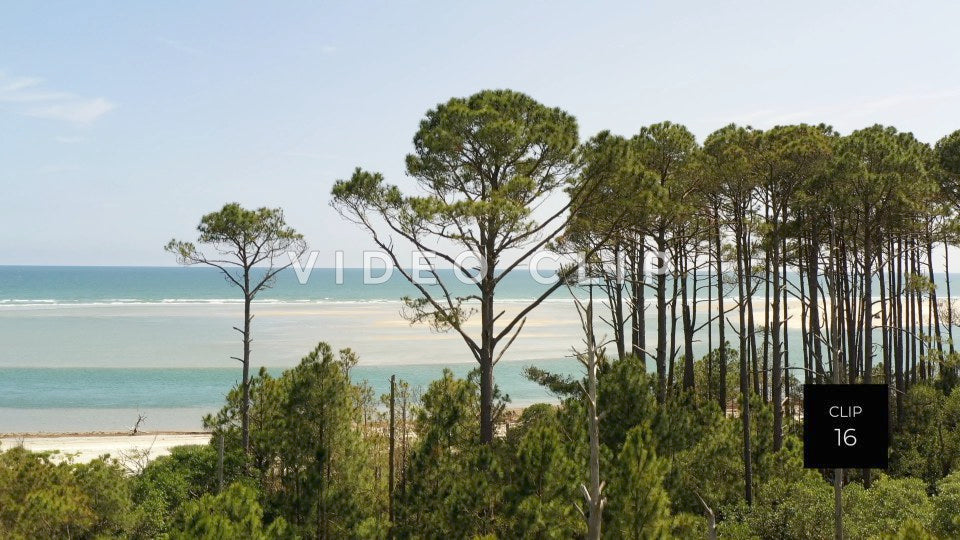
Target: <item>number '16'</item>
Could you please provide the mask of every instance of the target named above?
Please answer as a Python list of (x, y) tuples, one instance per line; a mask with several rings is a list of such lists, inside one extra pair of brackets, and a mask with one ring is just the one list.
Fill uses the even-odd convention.
[(857, 442), (857, 439), (855, 435), (855, 428), (846, 429), (845, 432), (838, 428), (833, 430), (837, 433), (837, 446), (855, 446)]

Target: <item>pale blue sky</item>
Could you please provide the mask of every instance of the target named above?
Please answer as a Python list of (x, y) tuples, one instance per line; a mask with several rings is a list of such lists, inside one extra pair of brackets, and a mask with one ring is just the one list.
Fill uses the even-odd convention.
[(763, 127), (799, 121), (830, 123), (843, 132), (877, 122), (894, 125), (930, 142), (960, 127), (960, 3), (952, 2), (486, 2), (276, 3), (198, 2), (36, 2), (5, 3), (0, 31), (0, 264), (91, 264), (170, 265), (173, 261), (160, 248), (171, 236), (190, 237), (200, 216), (228, 201), (285, 207), (289, 219), (321, 253), (320, 266), (332, 266), (334, 249), (371, 247), (365, 236), (328, 208), (330, 185), (358, 165), (385, 172), (390, 180), (404, 185), (403, 159), (422, 114), (439, 102), (486, 88), (511, 87), (576, 115), (584, 138), (604, 129), (632, 135), (640, 126), (667, 119), (686, 124), (700, 139), (730, 121)]

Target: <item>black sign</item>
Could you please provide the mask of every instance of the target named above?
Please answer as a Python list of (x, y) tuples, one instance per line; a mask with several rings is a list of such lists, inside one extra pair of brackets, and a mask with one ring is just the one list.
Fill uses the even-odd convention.
[(886, 385), (819, 385), (805, 384), (804, 389), (804, 467), (812, 468), (886, 468), (888, 463), (888, 389)]

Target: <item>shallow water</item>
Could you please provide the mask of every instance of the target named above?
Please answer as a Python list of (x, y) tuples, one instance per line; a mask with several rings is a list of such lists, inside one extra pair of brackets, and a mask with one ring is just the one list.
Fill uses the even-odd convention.
[[(240, 355), (240, 335), (233, 329), (242, 319), (242, 305), (228, 297), (233, 291), (216, 272), (195, 268), (122, 268), (0, 267), (0, 432), (117, 430), (130, 428), (139, 413), (148, 414), (146, 429), (199, 429), (201, 415), (218, 409), (226, 392), (240, 379), (239, 363), (229, 357)], [(448, 365), (461, 377), (477, 365), (456, 333), (438, 333), (403, 320), (401, 298), (410, 287), (394, 278), (386, 284), (363, 286), (361, 270), (345, 270), (345, 285), (336, 285), (334, 270), (317, 270), (306, 286), (299, 285), (290, 271), (254, 305), (252, 361), (254, 372), (262, 365), (274, 372), (293, 366), (321, 340), (336, 349), (348, 347), (359, 353), (360, 362), (352, 374), (356, 380), (367, 380), (378, 394), (386, 392), (392, 373), (422, 389)], [(573, 346), (582, 346), (580, 322), (568, 291), (562, 290), (529, 314), (522, 333), (495, 369), (495, 381), (516, 407), (554, 398), (523, 376), (523, 368), (533, 364), (559, 373), (579, 375), (583, 370), (571, 356)], [(509, 316), (516, 313), (544, 288), (525, 273), (506, 279), (496, 305)], [(699, 332), (693, 350), (698, 357), (707, 351), (707, 332)], [(652, 321), (648, 321), (647, 343), (656, 343)], [(793, 327), (791, 340), (799, 340), (799, 330)], [(608, 327), (598, 332), (608, 337), (613, 333)], [(467, 328), (477, 334), (475, 320)], [(600, 305), (597, 318), (605, 316)], [(698, 317), (705, 318), (705, 305)]]

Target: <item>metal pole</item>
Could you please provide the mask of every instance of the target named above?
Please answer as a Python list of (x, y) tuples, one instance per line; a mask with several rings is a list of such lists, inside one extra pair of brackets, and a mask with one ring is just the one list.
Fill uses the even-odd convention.
[[(832, 356), (832, 383), (841, 385), (841, 363), (839, 355), (839, 346), (836, 333), (837, 332), (836, 323), (838, 296), (835, 283), (830, 288), (831, 323), (830, 324)], [(842, 521), (842, 489), (843, 469), (837, 467), (834, 471), (834, 502), (835, 540), (842, 540), (843, 536)], [(832, 273), (835, 247), (835, 222), (831, 211), (831, 226), (830, 233), (831, 249), (828, 272)]]
[[(842, 513), (842, 485), (844, 472), (842, 468), (834, 469), (834, 500), (835, 506), (834, 510), (835, 532), (835, 540), (843, 540)], [(834, 384), (840, 384), (840, 365), (839, 356), (835, 353), (835, 365), (833, 371), (833, 380)]]

